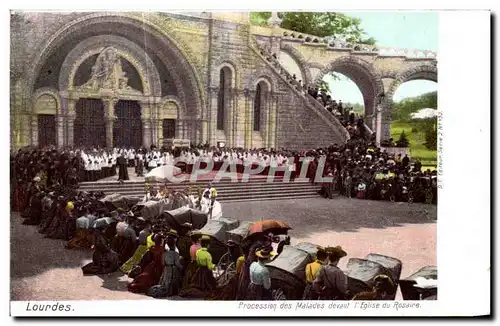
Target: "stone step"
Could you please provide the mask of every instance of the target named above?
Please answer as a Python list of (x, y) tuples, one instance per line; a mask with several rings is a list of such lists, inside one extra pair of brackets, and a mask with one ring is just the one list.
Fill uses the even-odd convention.
[[(281, 188), (300, 188), (312, 186), (317, 187), (308, 182), (290, 182), (288, 183), (241, 183), (219, 184), (214, 184), (215, 188), (220, 190), (227, 189), (237, 188), (252, 189), (258, 189)], [(117, 184), (97, 185), (90, 185), (80, 186), (80, 190), (87, 190), (100, 191), (111, 190), (134, 189), (145, 189), (145, 184), (144, 183), (140, 184), (129, 184), (121, 185)], [(206, 184), (201, 185), (191, 184), (173, 184), (168, 186), (169, 189), (177, 190), (189, 188), (190, 187), (196, 189), (198, 187), (205, 190)], [(154, 189), (158, 189), (161, 185), (151, 185)]]
[[(286, 192), (266, 193), (257, 193), (252, 194), (247, 192), (243, 192), (229, 195), (219, 195), (218, 199), (221, 203), (226, 202), (242, 201), (257, 200), (267, 200), (284, 199), (288, 199), (309, 198), (318, 197), (317, 191), (305, 191), (301, 192), (296, 192), (290, 193)], [(145, 195), (142, 193), (136, 193), (124, 194), (124, 195), (141, 198)]]
[[(254, 189), (238, 188), (223, 190), (224, 191), (218, 190), (218, 196), (226, 196), (244, 194), (244, 195), (261, 193), (262, 194), (271, 194), (286, 193), (291, 194), (303, 192), (317, 192), (320, 188), (310, 187), (306, 188), (280, 188), (258, 189)], [(123, 189), (118, 191), (112, 190), (101, 190), (107, 194), (118, 193), (124, 195), (140, 194), (144, 195), (146, 192), (142, 189)]]

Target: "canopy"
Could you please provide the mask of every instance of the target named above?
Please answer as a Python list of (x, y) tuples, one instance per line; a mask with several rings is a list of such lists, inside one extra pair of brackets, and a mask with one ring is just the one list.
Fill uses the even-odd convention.
[(167, 180), (172, 181), (174, 176), (176, 176), (182, 173), (181, 169), (172, 165), (164, 165), (153, 169), (148, 173), (147, 173), (145, 177), (148, 178), (153, 178), (158, 181), (165, 181)]
[[(405, 279), (399, 281), (401, 292), (404, 300), (420, 300), (420, 293), (419, 289), (414, 286), (418, 283), (422, 283), (421, 279), (430, 280), (437, 280), (437, 266), (427, 266), (422, 268), (416, 272)], [(433, 289), (437, 292), (437, 284)], [(430, 287), (426, 289), (429, 291)]]
[(156, 217), (162, 214), (163, 213), (165, 204), (163, 202), (150, 200), (152, 201), (142, 202), (137, 204), (137, 206), (141, 207), (140, 209), (140, 213), (143, 218), (147, 219), (151, 219)]
[(251, 222), (246, 221), (241, 223), (240, 224), (238, 228), (228, 231), (228, 240), (232, 240), (236, 242), (237, 243), (242, 243), (243, 239), (247, 236), (249, 231), (249, 226), (253, 223)]
[(298, 249), (302, 250), (310, 254), (314, 261), (315, 258), (316, 260), (316, 256), (318, 245), (306, 242), (302, 242), (294, 246), (297, 250)]
[(164, 212), (162, 216), (165, 220), (167, 225), (171, 228), (178, 230), (183, 224), (188, 223), (192, 224), (194, 229), (200, 229), (204, 227), (207, 223), (207, 215), (200, 211), (195, 209), (183, 206), (177, 209)]
[(370, 291), (373, 287), (373, 280), (377, 275), (384, 274), (388, 274), (384, 267), (380, 264), (376, 262), (370, 260), (355, 258), (350, 258), (347, 265), (347, 270), (345, 273), (349, 279), (349, 290), (354, 294), (365, 291)]
[(313, 262), (313, 258), (307, 251), (300, 249), (302, 246), (298, 248), (293, 246), (285, 245), (280, 255), (278, 256), (272, 261), (265, 265), (269, 267), (271, 278), (279, 278), (290, 277), (291, 274), (295, 278), (301, 280), (305, 282), (305, 268), (307, 264)]
[(207, 224), (203, 228), (199, 230), (199, 233), (210, 236), (216, 239), (225, 244), (229, 238), (227, 232), (231, 230), (236, 229), (239, 225), (239, 221), (225, 218), (223, 218), (216, 220), (209, 220)]
[(402, 262), (398, 259), (391, 257), (378, 254), (371, 253), (365, 257), (365, 259), (378, 263), (384, 267), (389, 274), (388, 274), (396, 284), (399, 280), (402, 268)]
[(119, 208), (128, 209), (137, 204), (139, 200), (138, 198), (124, 196), (118, 193), (115, 193), (108, 195), (101, 199), (99, 200), (103, 203), (112, 205), (112, 210)]

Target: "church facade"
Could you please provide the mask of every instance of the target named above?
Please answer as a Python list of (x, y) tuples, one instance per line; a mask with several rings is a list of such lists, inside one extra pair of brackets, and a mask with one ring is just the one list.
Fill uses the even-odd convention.
[[(417, 60), (402, 56), (382, 57), (373, 49), (340, 48), (309, 36), (293, 39), (290, 32), (277, 27), (264, 28), (250, 25), (248, 13), (146, 13), (90, 12), (68, 13), (20, 13), (11, 15), (11, 147), (55, 145), (59, 147), (71, 146), (132, 147), (159, 145), (174, 139), (188, 140), (193, 144), (205, 144), (249, 148), (285, 148), (303, 149), (345, 142), (349, 136), (338, 120), (306, 94), (301, 85), (317, 84), (329, 70), (352, 72), (353, 80), (358, 82), (363, 94), (368, 127), (374, 129), (377, 121), (383, 126), (383, 136), (387, 137), (391, 101), (380, 98), (380, 94), (389, 93), (400, 83), (417, 78), (437, 80), (436, 59), (426, 56)], [(274, 52), (277, 62), (268, 56)], [(291, 71), (297, 78), (290, 80)]]

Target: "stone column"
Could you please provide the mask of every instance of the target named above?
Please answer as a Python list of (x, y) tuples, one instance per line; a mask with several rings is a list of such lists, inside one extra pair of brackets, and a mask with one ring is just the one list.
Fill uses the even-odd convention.
[(277, 120), (277, 116), (278, 96), (275, 94), (271, 96), (271, 99), (269, 107), (270, 112), (269, 115), (269, 122), (268, 143), (268, 147), (271, 148), (276, 148), (276, 140)]
[(218, 88), (213, 87), (215, 88), (210, 88), (209, 93), (210, 106), (208, 126), (209, 126), (209, 135), (208, 139), (211, 146), (215, 146), (216, 144), (217, 126), (217, 108), (218, 108), (217, 104)]
[[(161, 147), (162, 144), (163, 145), (164, 140), (163, 137), (163, 124), (162, 119), (157, 119), (157, 129), (156, 127), (157, 133), (157, 141), (158, 145), (157, 146)], [(160, 138), (161, 140), (161, 144), (160, 143)]]
[(64, 145), (64, 117), (61, 115), (57, 115), (56, 118), (56, 142), (57, 148), (62, 148)]
[(382, 111), (381, 124), (381, 140), (383, 141), (387, 140), (391, 138), (390, 132), (391, 118), (391, 112), (386, 109)]
[(31, 117), (31, 145), (34, 146), (38, 146), (39, 142), (38, 137), (38, 115), (36, 114), (32, 114)]
[(106, 143), (106, 147), (111, 148), (113, 148), (114, 144), (113, 133), (114, 135), (114, 123), (116, 120), (115, 111), (114, 107), (118, 100), (114, 99), (106, 99), (108, 100), (103, 100), (104, 102), (104, 115), (105, 123)]
[(202, 120), (201, 123), (201, 142), (203, 145), (209, 140), (208, 129), (208, 120)]
[(72, 99), (69, 99), (67, 103), (68, 103), (67, 110), (67, 117), (66, 122), (67, 128), (66, 141), (68, 146), (74, 146), (74, 121), (76, 118), (76, 112), (75, 108), (76, 104), (76, 100)]
[(262, 135), (263, 145), (266, 148), (270, 148), (269, 144), (270, 128), (271, 127), (270, 123), (270, 119), (271, 101), (272, 95), (268, 92), (267, 91), (264, 95), (264, 106), (263, 104), (264, 112), (264, 121), (261, 122), (261, 126), (262, 124), (264, 128)]
[(376, 107), (376, 145), (379, 146), (380, 146), (381, 142), (382, 126), (382, 109), (380, 105)]
[(245, 112), (246, 110), (245, 124), (246, 128), (245, 129), (245, 145), (244, 145), (247, 149), (252, 147), (252, 143), (253, 121), (253, 100), (255, 95), (255, 91), (251, 91), (247, 89), (245, 91)]
[(151, 121), (149, 118), (140, 119), (142, 120), (142, 127), (143, 145), (144, 147), (149, 148), (151, 145)]

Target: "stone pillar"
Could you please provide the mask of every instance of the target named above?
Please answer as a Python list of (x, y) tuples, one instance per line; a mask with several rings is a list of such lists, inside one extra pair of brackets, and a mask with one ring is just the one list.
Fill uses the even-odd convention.
[[(163, 136), (163, 123), (162, 119), (157, 119), (157, 129), (156, 127), (157, 133), (157, 138), (156, 138), (158, 145), (156, 145), (160, 147), (162, 146), (164, 141)], [(161, 142), (160, 140), (161, 138)]]
[(68, 103), (67, 110), (67, 116), (66, 123), (67, 129), (66, 138), (66, 142), (68, 146), (74, 146), (74, 121), (76, 118), (76, 110), (75, 108), (76, 104), (76, 100), (74, 99), (69, 99), (67, 103)]
[(211, 146), (215, 146), (217, 141), (216, 137), (217, 133), (217, 104), (218, 88), (211, 88), (209, 93), (210, 95), (210, 101), (209, 122), (209, 142)]
[(269, 127), (268, 138), (268, 147), (271, 148), (276, 148), (276, 140), (277, 120), (277, 116), (278, 96), (273, 94), (270, 98), (269, 111), (270, 111), (269, 116), (269, 124), (268, 122)]
[(116, 99), (107, 99), (102, 101), (104, 101), (104, 115), (105, 123), (106, 143), (106, 147), (111, 148), (113, 148), (114, 144), (113, 134), (114, 128), (114, 123), (116, 120), (115, 112), (115, 108), (114, 108), (117, 101)]
[(57, 148), (62, 148), (64, 145), (64, 118), (62, 115), (58, 115), (57, 117), (56, 115), (56, 142)]
[(142, 121), (142, 127), (143, 145), (144, 147), (149, 148), (151, 145), (151, 120), (148, 118), (143, 118)]
[(391, 112), (386, 109), (382, 111), (381, 124), (381, 140), (383, 141), (387, 140), (391, 138), (390, 130), (391, 120)]
[(208, 129), (208, 120), (202, 120), (201, 123), (201, 142), (203, 145), (209, 140)]
[(377, 106), (376, 111), (376, 145), (379, 146), (380, 146), (381, 142), (382, 126), (382, 110), (381, 106)]
[(32, 114), (31, 117), (31, 140), (30, 142), (32, 146), (38, 146), (39, 142), (38, 137), (38, 115), (36, 114)]
[(270, 111), (272, 106), (271, 101), (272, 97), (270, 93), (266, 92), (264, 95), (264, 103), (263, 107), (264, 111), (264, 121), (261, 122), (261, 126), (262, 124), (264, 128), (262, 135), (263, 146), (266, 148), (270, 148), (269, 139), (270, 141), (270, 127), (271, 129), (270, 120)]
[(245, 145), (244, 145), (247, 149), (252, 147), (252, 143), (253, 121), (253, 102), (255, 94), (255, 91), (251, 91), (247, 89), (245, 91), (245, 109), (246, 113), (245, 124), (246, 128), (245, 129)]
[(76, 115), (72, 114), (67, 116), (67, 131), (68, 129), (67, 136), (67, 142), (68, 146), (74, 146), (74, 120), (76, 119)]

